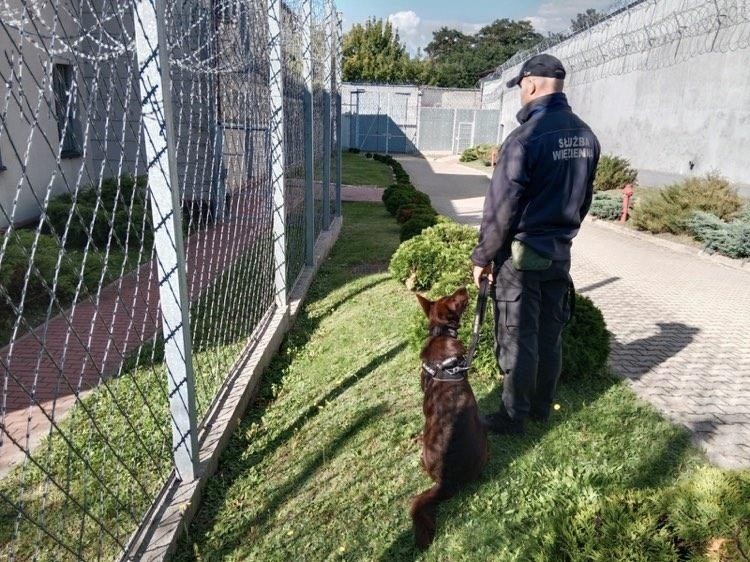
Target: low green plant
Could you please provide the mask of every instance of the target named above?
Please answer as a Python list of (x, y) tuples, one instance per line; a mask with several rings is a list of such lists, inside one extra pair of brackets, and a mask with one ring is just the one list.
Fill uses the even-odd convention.
[(354, 154), (360, 154), (361, 152), (361, 150), (353, 147), (348, 149), (348, 152)]
[(396, 219), (399, 224), (402, 224), (415, 217), (421, 215), (436, 216), (436, 211), (429, 205), (411, 203), (400, 207), (399, 207), (396, 213)]
[(624, 158), (612, 155), (601, 155), (597, 168), (594, 183), (594, 187), (595, 191), (601, 191), (621, 189), (628, 184), (637, 185), (638, 172), (631, 166), (630, 161)]
[(400, 231), (400, 239), (402, 242), (410, 239), (422, 233), (422, 231), (435, 225), (437, 221), (437, 217), (435, 215), (421, 214), (413, 217), (402, 224)]
[(687, 233), (687, 224), (694, 211), (703, 211), (714, 215), (723, 220), (730, 220), (743, 210), (744, 201), (726, 180), (716, 175), (710, 174), (704, 177), (690, 178), (658, 190), (645, 192), (640, 196), (633, 209), (632, 218), (633, 223), (638, 229), (656, 233), (666, 232), (678, 234)]
[(481, 161), (486, 165), (490, 165), (493, 150), (498, 149), (497, 145), (491, 144), (481, 144), (467, 149), (463, 152), (459, 159), (460, 162), (468, 162)]
[(399, 186), (387, 189), (382, 198), (385, 205), (386, 209), (390, 214), (395, 216), (400, 207), (411, 204), (426, 206), (431, 206), (429, 196), (411, 187)]
[[(476, 298), (476, 290), (472, 280), (472, 267), (469, 256), (479, 236), (475, 229), (443, 219), (440, 223), (400, 245), (391, 259), (390, 270), (391, 275), (412, 289), (428, 291), (427, 296), (433, 299), (449, 294), (461, 287), (468, 287), (473, 304)], [(575, 314), (563, 332), (563, 359), (562, 376), (567, 379), (576, 379), (604, 374), (610, 350), (610, 337), (601, 311), (586, 296), (576, 295)], [(484, 343), (478, 352), (476, 362), (477, 368), (492, 372), (496, 367), (491, 343), (494, 339), (492, 321), (488, 319), (482, 327), (481, 338)], [(424, 340), (426, 321), (421, 314), (415, 314), (410, 332), (410, 341), (415, 345)], [(464, 326), (464, 342), (470, 337), (470, 327)]]
[(622, 209), (622, 201), (620, 197), (614, 197), (604, 193), (594, 193), (592, 202), (589, 213), (598, 218), (608, 220), (616, 220), (620, 217)]
[(744, 220), (742, 216), (731, 222), (725, 222), (715, 215), (700, 211), (695, 211), (687, 221), (687, 229), (696, 239), (705, 243), (706, 247), (711, 250), (733, 258), (750, 258), (750, 220)]
[(456, 275), (462, 275), (467, 284), (471, 279), (471, 265), (469, 257), (478, 240), (478, 233), (474, 228), (458, 224), (446, 218), (442, 218), (436, 225), (423, 231), (421, 235), (401, 244), (391, 258), (389, 270), (393, 277), (406, 284), (410, 288), (418, 290), (428, 290), (444, 275), (450, 272)]

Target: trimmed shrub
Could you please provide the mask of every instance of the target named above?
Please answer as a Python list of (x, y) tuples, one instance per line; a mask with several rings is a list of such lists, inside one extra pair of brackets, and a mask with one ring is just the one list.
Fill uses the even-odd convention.
[[(102, 182), (101, 189), (91, 188), (82, 191), (77, 195), (75, 208), (71, 194), (64, 194), (53, 198), (47, 206), (46, 219), (42, 228), (43, 234), (54, 234), (61, 239), (65, 231), (69, 216), (72, 214), (67, 234), (65, 247), (69, 249), (83, 249), (90, 238), (96, 249), (103, 249), (108, 243), (110, 230), (115, 229), (112, 243), (114, 248), (124, 248), (129, 227), (130, 235), (127, 239), (127, 246), (132, 248), (140, 247), (142, 240), (149, 248), (153, 238), (150, 214), (146, 197), (146, 177), (123, 176), (119, 178), (108, 178)], [(128, 218), (132, 201), (132, 217)], [(142, 225), (145, 217), (146, 222), (145, 233)], [(101, 200), (97, 209), (96, 205), (97, 197)]]
[(401, 226), (400, 233), (400, 239), (402, 243), (422, 233), (422, 231), (435, 225), (437, 221), (436, 215), (429, 215), (423, 214), (415, 216), (407, 221)]
[(590, 214), (598, 218), (608, 220), (616, 220), (621, 216), (622, 204), (621, 198), (602, 193), (594, 193), (590, 210)]
[(412, 204), (426, 206), (431, 206), (429, 196), (412, 188), (401, 187), (392, 190), (388, 193), (383, 193), (383, 201), (388, 212), (394, 216), (400, 207)]
[(402, 282), (406, 283), (409, 288), (419, 290), (428, 290), (446, 274), (463, 275), (466, 283), (471, 282), (471, 269), (470, 254), (478, 240), (478, 232), (472, 227), (460, 225), (442, 217), (436, 225), (422, 232), (420, 236), (401, 244), (392, 257), (389, 270), (392, 276)]
[(368, 159), (372, 159), (373, 155), (373, 154), (368, 152), (368, 153), (365, 154), (365, 158)]
[(436, 216), (436, 211), (430, 206), (410, 203), (412, 204), (405, 205), (399, 208), (396, 213), (396, 220), (400, 225), (417, 216), (423, 215)]
[(459, 159), (460, 162), (466, 162), (481, 161), (487, 166), (491, 165), (491, 159), (492, 151), (498, 148), (497, 145), (491, 144), (481, 144), (483, 145), (478, 145), (465, 150)]
[(354, 154), (359, 154), (361, 153), (360, 149), (356, 148), (350, 148), (349, 147), (348, 152)]
[(705, 243), (706, 248), (733, 258), (750, 258), (750, 221), (738, 219), (729, 223), (723, 221), (715, 215), (696, 210), (687, 221), (687, 229), (696, 239)]
[(576, 304), (575, 313), (570, 323), (563, 332), (563, 340), (562, 344), (563, 352), (562, 378), (567, 379), (581, 378), (604, 373), (610, 351), (610, 334), (607, 329), (602, 313), (589, 298), (576, 293)]
[(613, 155), (602, 155), (599, 161), (594, 182), (594, 187), (595, 191), (601, 191), (618, 189), (622, 189), (627, 184), (637, 185), (637, 170), (632, 168), (629, 160)]
[(668, 232), (678, 234), (687, 232), (687, 223), (694, 211), (704, 211), (725, 220), (733, 218), (743, 209), (744, 201), (725, 179), (711, 174), (701, 178), (690, 178), (662, 189), (641, 195), (634, 208), (632, 215), (633, 224), (639, 229), (656, 233)]
[[(419, 235), (401, 244), (392, 257), (389, 270), (391, 275), (412, 289), (428, 292), (428, 298), (435, 299), (447, 295), (464, 286), (469, 290), (471, 301), (468, 310), (473, 311), (476, 305), (477, 290), (472, 281), (472, 268), (469, 255), (479, 239), (475, 229), (441, 218), (438, 224), (425, 230)], [(610, 337), (602, 314), (588, 298), (576, 295), (576, 314), (563, 333), (563, 377), (569, 379), (604, 374), (610, 350)], [(496, 363), (493, 350), (494, 340), (492, 313), (490, 306), (480, 333), (480, 343), (474, 365), (478, 372), (490, 374), (496, 371)], [(409, 341), (417, 349), (423, 344), (428, 322), (420, 309), (415, 307), (414, 319), (409, 332)], [(459, 334), (463, 342), (469, 342), (471, 333), (471, 318), (465, 317)]]

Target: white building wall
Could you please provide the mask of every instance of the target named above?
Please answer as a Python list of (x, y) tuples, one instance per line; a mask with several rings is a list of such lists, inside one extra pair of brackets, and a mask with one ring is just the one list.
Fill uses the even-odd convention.
[[(605, 152), (627, 157), (641, 171), (642, 184), (660, 184), (688, 175), (718, 171), (750, 195), (750, 50), (750, 5), (744, 0), (719, 2), (719, 8), (727, 13), (727, 17), (717, 19), (713, 0), (649, 0), (630, 8), (546, 51), (561, 59), (567, 68), (566, 92), (573, 108), (596, 132)], [(505, 89), (505, 83), (519, 72), (519, 65), (504, 69), (498, 79), (483, 84), (483, 107), (501, 109), (505, 137), (518, 125), (515, 116), (520, 107), (519, 91)]]

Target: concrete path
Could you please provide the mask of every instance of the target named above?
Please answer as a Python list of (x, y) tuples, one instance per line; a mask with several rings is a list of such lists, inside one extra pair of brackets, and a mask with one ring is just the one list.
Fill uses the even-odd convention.
[[(630, 381), (635, 392), (655, 406), (669, 419), (690, 429), (696, 442), (707, 454), (711, 461), (722, 467), (750, 468), (750, 289), (750, 272), (696, 257), (691, 250), (665, 246), (647, 238), (634, 237), (616, 228), (587, 220), (574, 243), (573, 276), (579, 291), (588, 296), (601, 308), (614, 339), (611, 361), (614, 369)], [(463, 223), (476, 225), (480, 222), (483, 199), (488, 185), (488, 176), (458, 163), (454, 157), (427, 161), (420, 158), (402, 158), (402, 163), (416, 185), (431, 196), (437, 209)]]

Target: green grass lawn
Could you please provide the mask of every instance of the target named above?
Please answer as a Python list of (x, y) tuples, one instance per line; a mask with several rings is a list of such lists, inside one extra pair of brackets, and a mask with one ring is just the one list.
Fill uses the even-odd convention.
[[(562, 384), (559, 393), (560, 408), (549, 425), (532, 424), (526, 437), (490, 437), (491, 461), (481, 480), (440, 507), (436, 542), (425, 555), (414, 550), (408, 507), (410, 498), (431, 485), (419, 466), (419, 446), (414, 438), (422, 428), (418, 351), (406, 343), (417, 302), (413, 295), (384, 271), (398, 243), (398, 226), (379, 204), (345, 203), (345, 230), (312, 286), (305, 306), (281, 351), (265, 374), (258, 399), (234, 434), (216, 473), (209, 481), (200, 510), (179, 548), (175, 560), (495, 560), (499, 561), (616, 560), (740, 560), (736, 540), (750, 544), (750, 479), (747, 473), (724, 472), (710, 467), (690, 444), (689, 437), (635, 397), (625, 384), (609, 377)], [(499, 383), (493, 372), (474, 373), (472, 383), (482, 411), (498, 407)], [(726, 558), (705, 558), (708, 547), (727, 550)]]
[(359, 154), (355, 154), (344, 151), (342, 154), (342, 183), (345, 185), (363, 185), (387, 187), (393, 183), (393, 173), (390, 166), (374, 160), (365, 158), (364, 153)]

